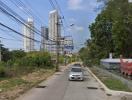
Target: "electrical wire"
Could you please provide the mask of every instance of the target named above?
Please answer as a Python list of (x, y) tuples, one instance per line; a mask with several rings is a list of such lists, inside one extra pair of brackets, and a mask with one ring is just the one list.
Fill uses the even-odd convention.
[[(63, 30), (64, 34), (66, 34), (66, 30), (64, 26), (63, 20), (64, 20), (64, 21), (67, 27), (67, 23), (65, 19), (65, 17), (64, 14), (62, 12), (61, 8), (58, 2), (57, 2), (57, 0), (54, 0), (54, 2), (52, 0), (49, 0), (50, 4), (52, 6), (53, 9), (57, 9), (60, 13), (62, 17), (59, 18), (60, 19), (60, 23), (61, 23)], [(55, 2), (55, 4), (54, 3)], [(56, 4), (56, 6), (55, 5)], [(63, 20), (62, 20), (63, 19)]]
[[(6, 14), (17, 21), (18, 22), (29, 28), (30, 28), (26, 23), (25, 25), (25, 20), (23, 18), (13, 11), (6, 5), (1, 1), (0, 2), (0, 8), (1, 12), (5, 13)], [(31, 28), (32, 31), (44, 38), (47, 38), (45, 37), (42, 35), (41, 36), (41, 31), (40, 31), (34, 27), (33, 29)], [(49, 39), (50, 41), (55, 42), (53, 39)], [(7, 10), (4, 9), (5, 7), (6, 9)], [(9, 14), (9, 12), (10, 12), (10, 13)], [(12, 13), (12, 14), (11, 15), (11, 13)], [(14, 17), (14, 15), (15, 15), (15, 16)]]
[[(38, 13), (38, 12), (34, 10), (33, 10), (32, 9), (28, 1), (25, 2), (27, 3), (25, 3), (20, 0), (10, 0), (11, 4), (12, 3), (26, 15), (28, 16), (32, 16), (34, 19), (35, 17), (35, 19), (37, 23), (42, 25), (43, 20), (42, 22), (40, 18), (41, 17), (38, 17), (40, 16)], [(35, 15), (34, 11), (37, 13)], [(28, 4), (28, 5), (27, 6), (27, 4)], [(38, 15), (37, 17), (38, 14), (39, 16)]]
[[(22, 33), (19, 32), (15, 30), (4, 24), (0, 22), (0, 25), (7, 29), (12, 31), (17, 34), (25, 38), (27, 38), (33, 40), (34, 42), (41, 43), (41, 41), (34, 39), (22, 34)], [(52, 45), (56, 45), (54, 44), (49, 44), (45, 43), (43, 44)]]
[(11, 31), (0, 28), (1, 31), (6, 32), (6, 34), (7, 34), (15, 39), (17, 40), (15, 41), (21, 41), (21, 42), (23, 41), (17, 38), (12, 34), (8, 34), (11, 32), (13, 31)]
[(12, 39), (1, 37), (0, 38), (2, 39), (14, 41), (18, 41), (21, 42), (21, 39), (20, 41), (18, 40)]
[(53, 9), (56, 9), (56, 7), (53, 2), (52, 0), (49, 0), (49, 2)]

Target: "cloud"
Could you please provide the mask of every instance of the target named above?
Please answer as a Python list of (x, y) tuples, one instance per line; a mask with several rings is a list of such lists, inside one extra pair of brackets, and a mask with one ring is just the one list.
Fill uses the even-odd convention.
[(84, 0), (68, 0), (68, 8), (71, 10), (78, 10), (83, 9), (83, 6), (81, 5), (83, 1)]
[(93, 11), (98, 7), (99, 3), (95, 0), (68, 0), (68, 9), (73, 10), (78, 10), (89, 11)]

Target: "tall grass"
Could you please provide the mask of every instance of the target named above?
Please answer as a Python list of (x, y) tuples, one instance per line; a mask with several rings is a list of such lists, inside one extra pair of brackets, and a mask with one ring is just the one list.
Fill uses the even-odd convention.
[(22, 58), (13, 57), (16, 59), (10, 59), (9, 61), (5, 62), (0, 62), (0, 77), (4, 77), (9, 76), (7, 77), (17, 76), (23, 74), (29, 73), (38, 68), (53, 68), (53, 62), (51, 61), (51, 57), (49, 53), (47, 52), (29, 52), (31, 53), (26, 53), (26, 55), (21, 57)]

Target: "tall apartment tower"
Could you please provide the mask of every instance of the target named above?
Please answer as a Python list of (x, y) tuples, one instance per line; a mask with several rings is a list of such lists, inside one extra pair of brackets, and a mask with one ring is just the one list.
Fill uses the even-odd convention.
[[(60, 17), (57, 10), (52, 10), (54, 11), (50, 11), (49, 14), (49, 39), (51, 39), (55, 41), (57, 41), (57, 36), (59, 36), (60, 37), (61, 32), (60, 34), (61, 30), (59, 23), (59, 17)], [(50, 47), (50, 51), (54, 53), (56, 53), (56, 45), (53, 46), (52, 44)]]
[(49, 31), (48, 27), (44, 26), (42, 27), (41, 28), (41, 37), (42, 35), (41, 40), (41, 46), (40, 47), (41, 51), (48, 50), (48, 44), (47, 46), (48, 42), (48, 39)]
[[(28, 38), (24, 37), (24, 41), (23, 45), (24, 47), (24, 51), (27, 52), (34, 51), (34, 40), (31, 40), (34, 39), (34, 32), (33, 31), (34, 27), (34, 23), (32, 18), (28, 18), (28, 22), (27, 20), (26, 25), (28, 26), (24, 26), (23, 29), (23, 34), (28, 37), (30, 38)], [(32, 39), (28, 39), (31, 38), (32, 38)]]

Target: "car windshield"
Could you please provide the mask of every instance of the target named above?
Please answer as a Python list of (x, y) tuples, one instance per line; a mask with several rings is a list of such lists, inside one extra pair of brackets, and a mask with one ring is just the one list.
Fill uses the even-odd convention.
[(74, 64), (74, 66), (82, 67), (81, 66), (80, 64)]
[(83, 71), (79, 68), (73, 68), (72, 67), (71, 72), (81, 72)]

